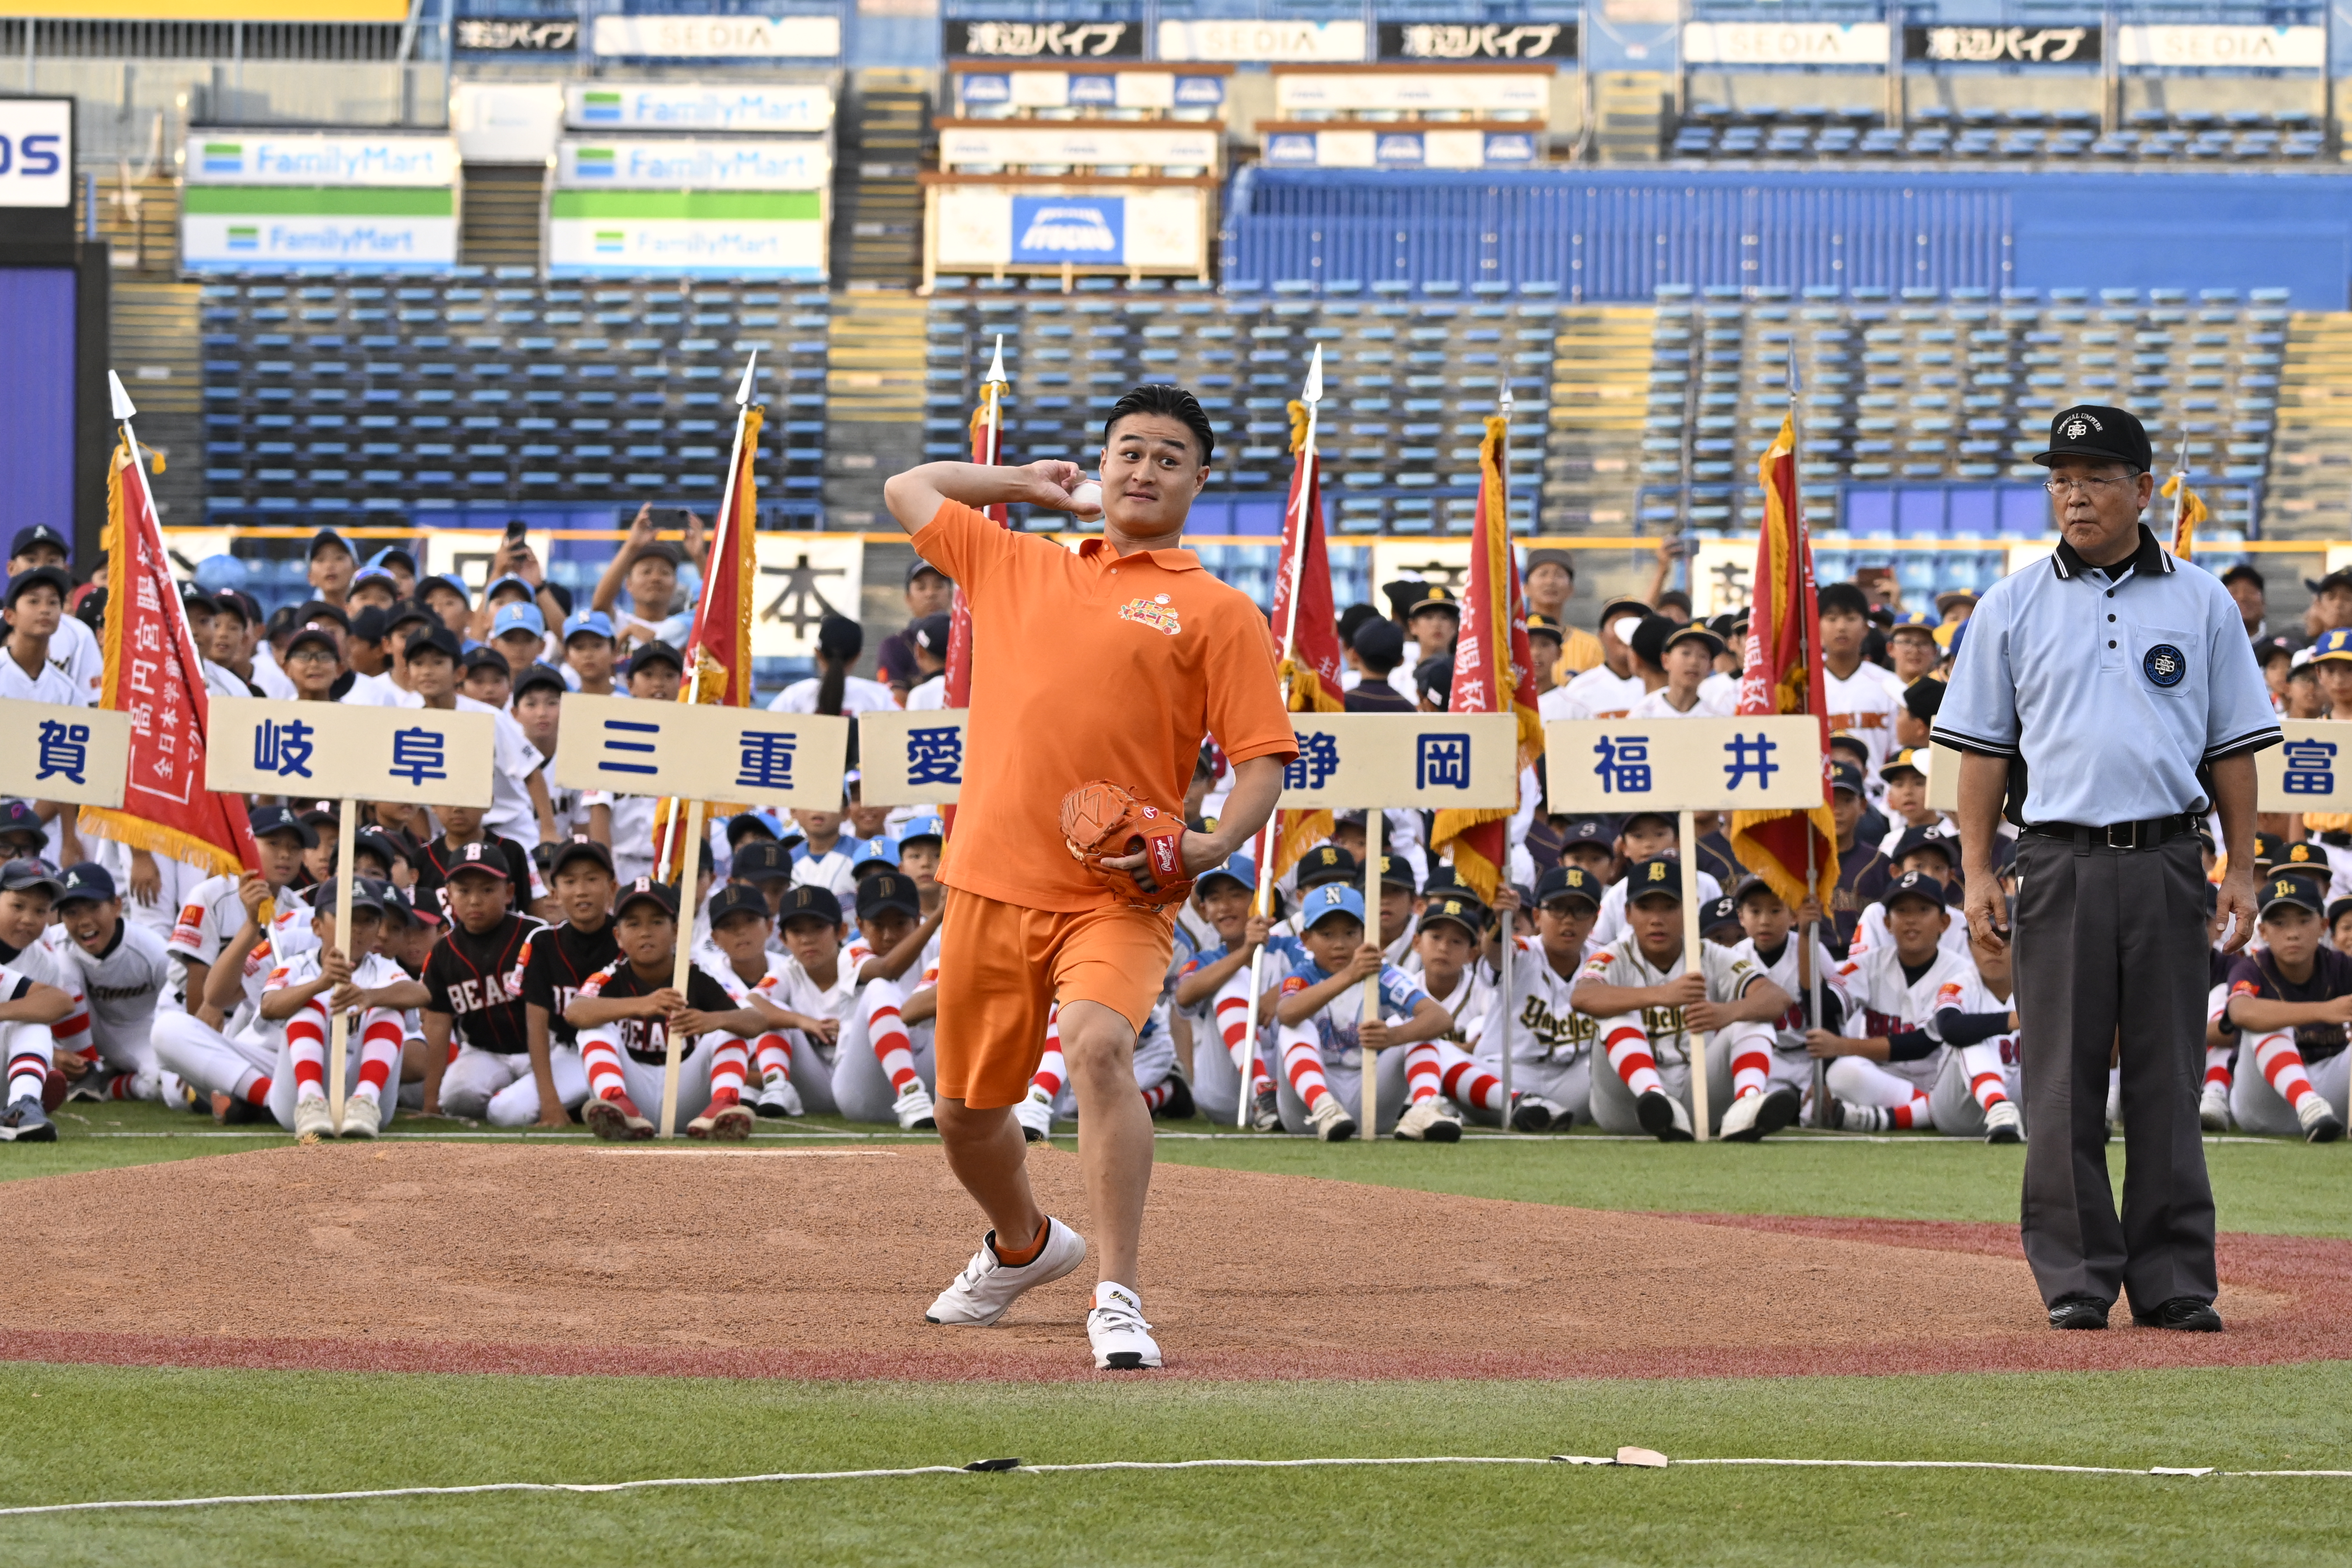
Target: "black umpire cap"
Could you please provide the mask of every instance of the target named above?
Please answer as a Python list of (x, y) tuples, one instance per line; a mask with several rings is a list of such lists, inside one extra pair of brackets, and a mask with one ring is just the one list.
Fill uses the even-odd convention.
[(2074, 457), (2118, 462), (2139, 473), (2152, 467), (2152, 446), (2141, 420), (2124, 409), (2100, 405), (2076, 405), (2059, 412), (2051, 422), (2050, 448), (2035, 456), (2033, 462), (2047, 466), (2059, 458)]

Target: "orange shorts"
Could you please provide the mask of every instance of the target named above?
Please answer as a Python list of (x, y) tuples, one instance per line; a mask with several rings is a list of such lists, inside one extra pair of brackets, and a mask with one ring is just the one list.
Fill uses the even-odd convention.
[(1159, 911), (1119, 906), (1074, 912), (1045, 911), (1007, 904), (951, 887), (945, 888), (934, 1054), (938, 1094), (979, 1110), (1013, 1106), (1024, 1100), (1043, 1056), (1048, 1010), (1055, 1002), (1088, 1001), (1111, 1008), (1140, 1031), (1163, 987), (1172, 948), (1172, 920)]

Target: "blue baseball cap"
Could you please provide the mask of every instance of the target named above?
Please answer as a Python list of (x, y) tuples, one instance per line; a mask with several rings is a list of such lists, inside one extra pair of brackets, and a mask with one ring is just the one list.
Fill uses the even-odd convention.
[(306, 559), (315, 559), (321, 550), (331, 545), (341, 549), (355, 562), (360, 559), (358, 552), (343, 536), (332, 529), (321, 529), (315, 533), (310, 544)]
[(501, 605), (494, 617), (492, 630), (494, 638), (510, 631), (520, 630), (542, 637), (546, 629), (544, 616), (535, 604), (527, 601)]
[(609, 616), (604, 612), (592, 609), (575, 614), (565, 623), (564, 638), (567, 643), (574, 637), (582, 635), (595, 635), (612, 640), (614, 637), (614, 630)]
[(355, 574), (351, 587), (352, 592), (371, 582), (380, 582), (392, 588), (397, 597), (397, 581), (390, 572), (383, 568), (371, 565), (362, 568)]
[(2352, 660), (2352, 628), (2336, 628), (2322, 633), (2312, 647), (2311, 662), (2333, 659)]
[(1349, 884), (1328, 883), (1314, 889), (1304, 897), (1299, 918), (1301, 931), (1309, 931), (1322, 920), (1337, 913), (1345, 913), (1362, 925), (1365, 918), (1364, 903), (1360, 890)]
[(110, 873), (102, 867), (93, 862), (83, 862), (68, 868), (61, 874), (62, 891), (55, 900), (59, 903), (81, 900), (106, 902), (118, 897), (116, 886)]
[(369, 568), (384, 570), (388, 572), (393, 563), (396, 562), (407, 568), (411, 574), (415, 573), (417, 564), (415, 556), (408, 550), (395, 545), (380, 550), (367, 561)]
[(488, 584), (484, 591), (485, 599), (503, 588), (510, 586), (520, 589), (525, 595), (526, 602), (535, 598), (535, 591), (528, 582), (516, 574), (507, 574)]
[(919, 839), (944, 841), (944, 820), (935, 813), (928, 813), (911, 818), (904, 824), (897, 838), (898, 845), (902, 851), (908, 845)]
[(878, 865), (895, 871), (898, 861), (898, 843), (888, 836), (884, 835), (860, 842), (854, 842), (849, 845), (852, 876), (856, 877), (866, 866)]
[(1246, 854), (1236, 852), (1223, 863), (1202, 872), (1196, 879), (1196, 891), (1204, 890), (1211, 880), (1221, 879), (1237, 881), (1245, 890), (1254, 891), (1257, 881), (1254, 861)]

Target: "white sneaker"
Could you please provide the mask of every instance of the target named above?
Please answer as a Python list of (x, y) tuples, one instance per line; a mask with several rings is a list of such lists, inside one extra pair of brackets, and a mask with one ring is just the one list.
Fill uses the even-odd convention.
[(1637, 1113), (1643, 1129), (1663, 1142), (1685, 1142), (1693, 1140), (1693, 1130), (1688, 1111), (1679, 1100), (1657, 1089), (1641, 1095), (1637, 1101)]
[(1761, 1090), (1751, 1090), (1738, 1097), (1726, 1110), (1719, 1124), (1718, 1137), (1725, 1142), (1753, 1142), (1764, 1135), (1756, 1123), (1765, 1098)]
[(2334, 1112), (2323, 1096), (2315, 1090), (2305, 1095), (2297, 1105), (2297, 1114), (2307, 1142), (2314, 1143), (2332, 1142), (2345, 1136), (2345, 1124)]
[(934, 1107), (929, 1095), (917, 1080), (895, 1100), (893, 1110), (901, 1131), (929, 1130), (935, 1128)]
[(1462, 1139), (1464, 1123), (1461, 1114), (1442, 1096), (1435, 1095), (1413, 1102), (1400, 1119), (1393, 1134), (1399, 1139), (1433, 1142), (1454, 1142)]
[(787, 1078), (780, 1074), (777, 1078), (766, 1084), (753, 1104), (754, 1114), (764, 1119), (797, 1117), (804, 1115), (804, 1107), (797, 1091)]
[(1139, 1297), (1127, 1287), (1106, 1281), (1095, 1287), (1094, 1304), (1087, 1316), (1087, 1328), (1097, 1370), (1137, 1370), (1160, 1368), (1163, 1363), (1160, 1350), (1150, 1333), (1150, 1325), (1142, 1318)]
[(1327, 1093), (1308, 1113), (1307, 1119), (1316, 1136), (1323, 1142), (1339, 1142), (1353, 1138), (1358, 1131), (1358, 1121), (1346, 1110), (1335, 1094)]
[(1048, 1216), (1046, 1239), (1037, 1257), (1026, 1265), (1013, 1267), (1000, 1263), (994, 1248), (994, 1232), (991, 1230), (963, 1272), (936, 1299), (925, 1314), (927, 1322), (944, 1325), (985, 1326), (998, 1322), (1023, 1292), (1067, 1275), (1086, 1259), (1087, 1247), (1083, 1237), (1061, 1222)]
[(299, 1140), (318, 1140), (334, 1136), (335, 1127), (329, 1102), (323, 1094), (299, 1095), (294, 1110), (294, 1131)]
[(1525, 1093), (1515, 1093), (1509, 1124), (1516, 1131), (1533, 1132), (1547, 1131), (1556, 1126), (1565, 1128), (1571, 1122), (1573, 1114), (1570, 1109), (1542, 1097)]
[(1032, 1143), (1050, 1139), (1054, 1117), (1052, 1100), (1042, 1089), (1034, 1088), (1027, 1096), (1013, 1108), (1013, 1116), (1023, 1130), (1024, 1141)]
[(354, 1093), (347, 1098), (341, 1131), (341, 1137), (372, 1140), (379, 1135), (383, 1113), (381, 1102), (376, 1097)]
[(2200, 1094), (2200, 1122), (2202, 1130), (2210, 1132), (2227, 1132), (2230, 1125), (2230, 1086), (2215, 1079), (2205, 1084)]
[(1994, 1144), (2005, 1144), (2021, 1142), (2024, 1137), (2021, 1112), (2015, 1103), (2004, 1098), (1985, 1110), (1986, 1142)]
[(1833, 1098), (1832, 1103), (1832, 1125), (1838, 1130), (1847, 1131), (1877, 1132), (1887, 1131), (1890, 1125), (1889, 1113), (1885, 1108), (1856, 1104)]
[(167, 1075), (155, 1071), (141, 1069), (134, 1072), (128, 1089), (130, 1097), (142, 1101), (162, 1101), (164, 1097), (164, 1081)]

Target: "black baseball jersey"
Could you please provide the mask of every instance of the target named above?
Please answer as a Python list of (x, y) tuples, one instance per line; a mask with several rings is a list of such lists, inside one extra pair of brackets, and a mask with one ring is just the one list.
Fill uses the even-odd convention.
[(430, 994), (425, 1010), (454, 1016), (458, 1039), (476, 1049), (500, 1054), (520, 1054), (528, 1049), (523, 997), (524, 958), (531, 935), (545, 928), (539, 920), (509, 913), (488, 931), (478, 935), (457, 924), (429, 951), (421, 977)]
[[(2279, 971), (2270, 952), (2239, 953), (2233, 959), (2230, 979), (2230, 998), (2244, 997), (2301, 1005), (2331, 1001), (2352, 994), (2352, 956), (2323, 946), (2315, 952), (2311, 976), (2301, 984), (2289, 981)], [(2339, 1022), (2296, 1026), (2293, 1030), (2297, 1048), (2307, 1063), (2323, 1060), (2347, 1049), (2347, 1027)], [(2250, 1031), (2240, 1026), (2241, 1037), (2262, 1031)]]
[(576, 1031), (563, 1019), (563, 1011), (589, 979), (620, 956), (610, 919), (593, 931), (583, 931), (569, 922), (537, 928), (527, 941), (522, 984), (523, 1002), (544, 1008), (550, 1015), (550, 1042), (568, 1046), (576, 1045)]
[[(667, 965), (661, 977), (650, 983), (640, 978), (626, 957), (617, 957), (582, 986), (580, 995), (617, 1000), (650, 995), (670, 984)], [(634, 1060), (649, 1065), (664, 1064), (667, 1054), (666, 1023), (661, 1018), (627, 1018), (602, 1027), (616, 1032), (622, 1047)], [(698, 966), (689, 965), (685, 994), (690, 1007), (704, 1013), (732, 1013), (739, 1005), (721, 984)]]

